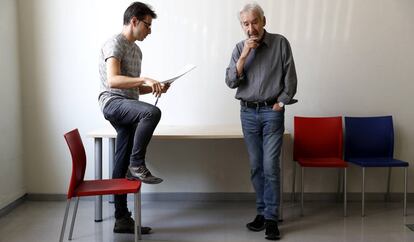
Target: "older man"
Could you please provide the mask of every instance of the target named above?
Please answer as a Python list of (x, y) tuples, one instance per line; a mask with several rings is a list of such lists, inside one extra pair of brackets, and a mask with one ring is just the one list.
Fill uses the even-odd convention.
[(247, 38), (237, 44), (233, 51), (229, 66), (226, 71), (226, 84), (231, 88), (237, 88), (236, 99), (240, 99), (241, 109), (241, 120), (244, 137), (250, 159), (251, 175), (251, 181), (256, 193), (256, 199), (257, 215), (253, 221), (247, 224), (248, 229), (254, 231), (261, 231), (265, 229), (265, 238), (271, 240), (277, 240), (281, 238), (277, 223), (280, 193), (280, 179), (279, 158), (281, 150), (284, 130), (284, 114), (286, 105), (291, 103), (296, 92), (297, 80), (295, 67), (290, 45), (287, 39), (281, 35), (269, 33), (265, 30), (266, 20), (262, 9), (257, 3), (249, 3), (242, 8), (239, 14), (239, 20)]

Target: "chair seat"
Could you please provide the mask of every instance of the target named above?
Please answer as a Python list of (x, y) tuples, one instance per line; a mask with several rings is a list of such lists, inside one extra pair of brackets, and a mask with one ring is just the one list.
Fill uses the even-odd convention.
[(348, 166), (346, 162), (344, 160), (336, 158), (299, 158), (298, 161), (299, 164), (304, 167), (346, 167)]
[(408, 167), (409, 163), (407, 162), (391, 158), (350, 158), (348, 161), (359, 166), (364, 167)]
[(141, 186), (141, 182), (136, 180), (130, 180), (123, 178), (118, 179), (114, 179), (92, 180), (85, 180), (79, 185), (75, 191), (75, 196), (86, 196), (103, 195), (118, 194), (137, 193)]

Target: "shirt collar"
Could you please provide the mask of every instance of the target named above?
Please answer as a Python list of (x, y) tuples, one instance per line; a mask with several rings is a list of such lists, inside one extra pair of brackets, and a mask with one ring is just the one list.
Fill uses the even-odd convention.
[(264, 34), (262, 43), (266, 44), (266, 46), (269, 46), (271, 41), (270, 42), (270, 37), (266, 30), (264, 30)]

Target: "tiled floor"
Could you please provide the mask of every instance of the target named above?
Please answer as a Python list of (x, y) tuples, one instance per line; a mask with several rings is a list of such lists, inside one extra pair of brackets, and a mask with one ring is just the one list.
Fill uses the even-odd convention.
[[(285, 220), (279, 226), (282, 233), (282, 241), (312, 241), (319, 242), (346, 241), (359, 242), (364, 241), (387, 242), (414, 241), (414, 232), (404, 225), (414, 223), (414, 212), (412, 204), (408, 204), (408, 217), (402, 217), (402, 203), (366, 203), (366, 217), (360, 218), (360, 203), (349, 203), (348, 215), (345, 219), (342, 215), (342, 203), (322, 203), (310, 202), (306, 204), (304, 217), (300, 217), (298, 207), (290, 204), (286, 205), (284, 216)], [(150, 235), (143, 235), (143, 241), (217, 241), (222, 242), (265, 241), (263, 232), (249, 232), (244, 225), (255, 216), (254, 204), (250, 202), (162, 202), (149, 202), (143, 201), (143, 225), (152, 227), (154, 232)], [(7, 242), (22, 241), (41, 242), (58, 241), (65, 206), (65, 202), (40, 202), (26, 201), (10, 213), (0, 218), (0, 242)], [(112, 233), (114, 220), (113, 215), (113, 205), (104, 202), (104, 221), (100, 223), (94, 223), (94, 207), (92, 201), (81, 201), (76, 222), (73, 241), (79, 242), (106, 241), (122, 242), (133, 241), (133, 235), (117, 234)], [(67, 241), (69, 226), (68, 225), (65, 237)]]

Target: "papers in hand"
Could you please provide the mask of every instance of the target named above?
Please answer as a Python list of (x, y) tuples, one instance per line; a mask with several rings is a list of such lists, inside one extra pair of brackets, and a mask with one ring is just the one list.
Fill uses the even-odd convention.
[(178, 71), (176, 75), (173, 76), (173, 77), (163, 81), (161, 83), (167, 84), (171, 84), (172, 83), (177, 79), (194, 69), (197, 66), (190, 64), (189, 64), (185, 66)]

